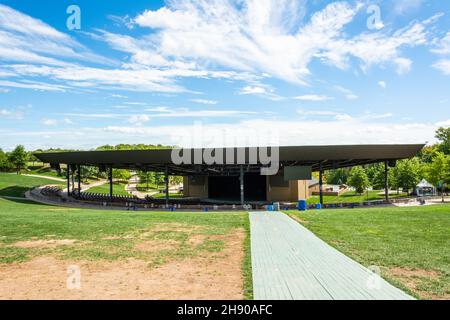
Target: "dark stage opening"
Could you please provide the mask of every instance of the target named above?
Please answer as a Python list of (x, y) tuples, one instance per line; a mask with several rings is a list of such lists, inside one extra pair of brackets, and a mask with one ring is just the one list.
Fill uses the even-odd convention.
[[(238, 176), (210, 176), (208, 179), (208, 198), (213, 199), (231, 201), (240, 202), (240, 185)], [(244, 175), (244, 197), (245, 201), (266, 201), (266, 176), (262, 176), (257, 173), (248, 173)]]
[(258, 173), (250, 173), (244, 175), (244, 191), (245, 201), (266, 201), (266, 176), (262, 175)]

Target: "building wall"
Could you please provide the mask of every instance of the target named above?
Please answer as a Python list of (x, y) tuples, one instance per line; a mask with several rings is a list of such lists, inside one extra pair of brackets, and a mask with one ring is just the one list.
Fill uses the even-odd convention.
[(306, 180), (298, 180), (284, 181), (282, 174), (277, 176), (267, 176), (267, 201), (271, 202), (278, 201), (288, 201), (295, 202), (301, 199), (306, 199), (310, 196), (309, 193), (307, 182)]
[[(267, 200), (268, 202), (281, 201), (288, 201), (295, 202), (301, 199), (306, 199), (310, 197), (310, 192), (308, 189), (308, 185), (306, 180), (300, 180), (284, 181), (282, 174), (277, 176), (267, 176), (266, 184)], [(188, 176), (183, 178), (183, 182), (184, 196), (189, 197), (204, 198), (208, 198), (208, 181), (207, 177), (195, 176), (196, 177)]]
[(194, 177), (190, 176), (186, 176), (184, 177), (183, 178), (183, 184), (184, 196), (186, 197), (207, 198), (208, 196), (208, 180), (206, 177), (200, 176), (196, 176)]

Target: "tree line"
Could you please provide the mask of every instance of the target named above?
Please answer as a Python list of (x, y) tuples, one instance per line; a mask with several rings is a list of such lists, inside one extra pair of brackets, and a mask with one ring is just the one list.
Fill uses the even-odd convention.
[[(396, 167), (390, 168), (388, 177), (390, 189), (404, 190), (408, 193), (412, 191), (423, 178), (432, 184), (442, 193), (447, 190), (447, 186), (450, 182), (450, 128), (441, 127), (435, 133), (438, 143), (425, 147), (415, 158), (397, 161)], [(330, 170), (325, 172), (324, 179), (329, 184), (346, 184), (355, 188), (356, 192), (361, 194), (369, 187), (380, 190), (384, 188), (384, 163), (375, 164)], [(19, 174), (24, 169), (28, 167), (28, 163), (39, 161), (33, 154), (41, 152), (53, 152), (74, 151), (78, 150), (57, 149), (37, 150), (29, 152), (25, 150), (24, 146), (20, 145), (10, 152), (5, 152), (0, 148), (0, 171), (14, 171)], [(117, 145), (104, 145), (94, 149), (99, 151), (112, 150), (144, 150), (170, 148), (170, 146), (143, 144), (119, 144)], [(142, 171), (137, 173), (142, 183), (149, 187), (153, 185), (158, 186), (164, 184), (164, 173)], [(81, 173), (83, 177), (101, 177), (106, 178), (106, 173), (100, 172), (99, 168), (83, 166)], [(127, 170), (116, 168), (113, 172), (113, 179), (126, 181), (130, 179), (131, 173)], [(170, 184), (176, 184), (181, 183), (181, 177), (170, 177)]]
[[(392, 168), (389, 168), (388, 183), (389, 188), (399, 191), (403, 190), (409, 194), (418, 184), (423, 179), (434, 185), (442, 194), (447, 190), (450, 183), (450, 128), (441, 128), (436, 131), (435, 136), (439, 142), (433, 145), (424, 147), (418, 155), (414, 158), (397, 161), (396, 166)], [(380, 163), (350, 168), (343, 168), (326, 171), (324, 175), (326, 182), (330, 184), (345, 184), (355, 188), (356, 192), (361, 194), (370, 187), (377, 190), (384, 189), (385, 177), (385, 172), (384, 163)]]

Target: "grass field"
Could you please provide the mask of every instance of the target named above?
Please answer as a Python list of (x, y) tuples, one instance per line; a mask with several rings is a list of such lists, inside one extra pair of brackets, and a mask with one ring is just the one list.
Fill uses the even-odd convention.
[(56, 170), (54, 170), (49, 167), (42, 167), (40, 168), (31, 170), (27, 170), (26, 173), (27, 174), (31, 174), (45, 176), (53, 177), (58, 178), (65, 179), (65, 176), (61, 176), (57, 174)]
[[(354, 191), (348, 191), (338, 196), (324, 196), (324, 203), (345, 203), (343, 202), (350, 203), (358, 203), (366, 201), (383, 200), (384, 198), (384, 190), (371, 190), (362, 194), (358, 194)], [(307, 201), (308, 204), (315, 204), (319, 202), (319, 196), (311, 196)], [(404, 197), (408, 195), (405, 193), (400, 193), (398, 194), (390, 194), (389, 196), (392, 198)]]
[(12, 173), (0, 173), (0, 196), (24, 197), (25, 192), (31, 188), (42, 185), (57, 184), (64, 185), (56, 181), (43, 178), (29, 177)]
[[(10, 292), (16, 292), (18, 298), (41, 297), (43, 292), (65, 298), (102, 298), (102, 291), (95, 297), (96, 288), (104, 288), (105, 292), (127, 293), (126, 298), (146, 297), (150, 296), (162, 298), (185, 297), (214, 298), (217, 293), (234, 293), (226, 298), (252, 297), (252, 280), (248, 215), (244, 212), (214, 213), (114, 211), (75, 209), (36, 204), (26, 200), (0, 199), (0, 298), (11, 297)], [(435, 298), (450, 299), (450, 204), (418, 207), (388, 207), (357, 209), (294, 211), (287, 212), (329, 244), (366, 266), (375, 265), (381, 268), (383, 276), (397, 286), (420, 298)], [(58, 289), (55, 274), (66, 278), (66, 264), (82, 264), (87, 283), (85, 296), (65, 296), (67, 290)], [(0, 194), (22, 197), (29, 187), (55, 182), (44, 179), (0, 173)], [(186, 296), (186, 292), (203, 294), (207, 296)], [(25, 292), (34, 292), (36, 295), (21, 296)], [(23, 284), (23, 289), (15, 285)], [(192, 291), (177, 292), (184, 289)], [(160, 287), (162, 291), (155, 292)]]
[[(169, 193), (169, 198), (183, 198), (183, 194), (181, 193)], [(165, 198), (165, 193), (160, 193), (152, 195), (153, 198)]]
[[(113, 185), (113, 194), (116, 195), (131, 195), (125, 189), (126, 183), (114, 182)], [(109, 187), (110, 189), (109, 183), (106, 183), (99, 186), (96, 186), (91, 188), (86, 191), (88, 192), (105, 194), (109, 194), (110, 190)]]
[(423, 298), (433, 298), (450, 299), (450, 204), (421, 207), (403, 207), (399, 208), (389, 207), (365, 209), (308, 211), (304, 212), (291, 211), (287, 213), (299, 220), (302, 224), (331, 245), (366, 266), (374, 265), (381, 267), (383, 277), (418, 297)]
[(148, 189), (146, 183), (138, 183), (136, 187), (136, 188), (138, 191), (147, 192), (157, 191), (162, 188), (160, 187), (162, 186), (158, 186), (155, 184), (148, 184)]
[[(146, 292), (150, 297), (165, 298), (189, 297), (194, 298), (220, 297), (227, 298), (252, 298), (252, 288), (248, 215), (244, 212), (217, 213), (213, 214), (181, 212), (148, 212), (110, 211), (66, 208), (38, 204), (25, 200), (9, 200), (0, 198), (0, 272), (3, 276), (0, 280), (0, 297), (36, 298), (46, 292), (52, 297), (79, 298), (59, 289), (54, 270), (60, 265), (60, 277), (66, 277), (65, 264), (81, 264), (88, 272), (85, 296), (80, 298), (96, 298), (95, 288), (109, 286), (111, 292), (117, 291), (117, 280), (125, 283), (117, 298), (137, 298), (139, 292)], [(27, 177), (1, 174), (0, 179), (3, 188), (18, 187), (22, 190), (49, 180)], [(38, 277), (29, 275), (22, 269), (31, 270), (37, 268)], [(97, 269), (103, 277), (89, 276), (89, 271)], [(199, 289), (190, 289), (191, 283), (198, 283)], [(11, 296), (9, 292), (17, 292), (17, 296)]]

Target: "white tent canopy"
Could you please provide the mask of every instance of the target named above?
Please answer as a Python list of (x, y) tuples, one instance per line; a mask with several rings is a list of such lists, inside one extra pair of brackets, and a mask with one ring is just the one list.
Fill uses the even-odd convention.
[(434, 188), (434, 186), (426, 180), (424, 179), (422, 179), (417, 186), (417, 187), (422, 188)]
[(424, 179), (416, 186), (416, 195), (419, 196), (432, 196), (436, 194), (436, 188), (430, 183)]

